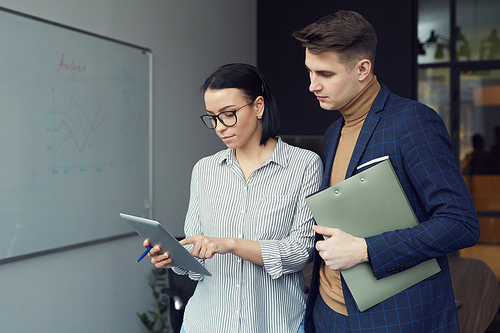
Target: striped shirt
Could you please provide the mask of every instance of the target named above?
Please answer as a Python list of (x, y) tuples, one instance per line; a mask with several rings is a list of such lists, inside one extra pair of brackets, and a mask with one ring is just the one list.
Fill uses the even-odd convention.
[[(246, 181), (232, 150), (227, 149), (200, 160), (195, 166), (192, 173), (190, 201), (185, 223), (186, 238), (198, 234), (215, 237), (230, 237), (260, 241), (264, 267), (257, 265), (231, 254), (222, 255), (216, 254), (213, 258), (200, 261), (212, 273), (211, 277), (189, 272), (190, 277), (199, 282), (193, 295), (187, 304), (184, 317), (184, 327), (187, 333), (202, 332), (210, 333), (261, 332), (296, 332), (303, 317), (305, 308), (304, 278), (301, 270), (310, 260), (314, 245), (313, 218), (305, 202), (305, 197), (319, 189), (322, 173), (322, 163), (318, 155), (310, 151), (288, 145), (279, 139), (274, 151), (270, 158), (252, 173)], [(174, 268), (177, 274), (188, 274), (185, 270)]]

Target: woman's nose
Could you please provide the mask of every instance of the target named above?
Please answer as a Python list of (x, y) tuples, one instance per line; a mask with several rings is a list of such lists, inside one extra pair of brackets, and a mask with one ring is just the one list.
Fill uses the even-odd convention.
[(217, 121), (215, 129), (216, 132), (221, 132), (227, 129), (227, 125), (226, 127), (221, 121)]

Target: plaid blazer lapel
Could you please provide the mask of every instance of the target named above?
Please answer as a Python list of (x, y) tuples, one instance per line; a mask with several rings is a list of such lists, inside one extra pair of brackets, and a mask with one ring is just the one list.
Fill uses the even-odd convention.
[(325, 135), (324, 150), (324, 172), (321, 187), (321, 189), (328, 187), (331, 174), (334, 157), (336, 153), (338, 142), (340, 138), (341, 129), (344, 123), (343, 118), (340, 118), (328, 129)]
[(357, 141), (346, 173), (346, 179), (352, 176), (356, 168), (359, 164), (359, 162), (375, 129), (380, 119), (378, 112), (382, 110), (390, 93), (388, 89), (381, 83), (381, 88), (370, 109), (364, 122)]

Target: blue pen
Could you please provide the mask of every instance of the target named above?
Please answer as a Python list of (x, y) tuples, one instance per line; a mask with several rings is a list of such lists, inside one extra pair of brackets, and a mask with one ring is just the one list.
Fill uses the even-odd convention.
[(142, 255), (138, 258), (137, 263), (143, 259), (149, 252), (152, 248), (151, 246), (147, 248)]

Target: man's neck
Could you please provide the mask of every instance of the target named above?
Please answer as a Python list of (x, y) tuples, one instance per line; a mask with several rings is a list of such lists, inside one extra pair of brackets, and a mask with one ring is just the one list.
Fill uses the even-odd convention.
[(363, 87), (359, 92), (352, 100), (339, 110), (346, 122), (354, 121), (359, 118), (365, 116), (368, 112), (374, 100), (380, 89), (380, 85), (377, 80), (376, 76), (372, 74), (365, 80), (366, 82)]

